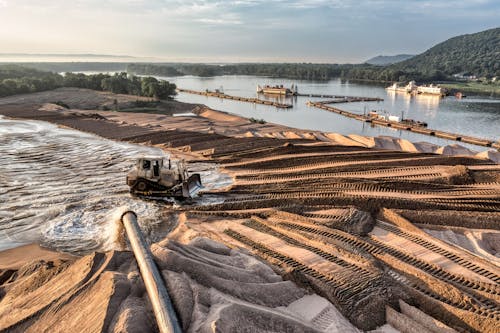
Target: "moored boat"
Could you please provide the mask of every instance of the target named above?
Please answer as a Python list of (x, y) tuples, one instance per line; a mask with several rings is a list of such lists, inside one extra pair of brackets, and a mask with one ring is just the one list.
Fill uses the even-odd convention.
[(446, 89), (432, 84), (428, 85), (418, 86), (414, 81), (410, 81), (405, 87), (401, 87), (396, 83), (386, 88), (387, 91), (401, 92), (413, 94), (426, 94), (444, 96), (446, 95)]
[(258, 85), (257, 88), (257, 93), (269, 94), (282, 95), (297, 95), (298, 91), (296, 85), (292, 84), (291, 88), (284, 87), (283, 85), (277, 85), (273, 86), (267, 85), (262, 86)]
[(373, 120), (374, 119), (380, 120), (388, 122), (393, 122), (411, 126), (418, 127), (427, 127), (428, 124), (425, 122), (407, 118), (403, 118), (403, 114), (402, 113), (401, 117), (388, 114), (387, 112), (383, 111), (383, 114), (380, 113), (374, 110), (373, 110), (368, 113), (368, 117)]

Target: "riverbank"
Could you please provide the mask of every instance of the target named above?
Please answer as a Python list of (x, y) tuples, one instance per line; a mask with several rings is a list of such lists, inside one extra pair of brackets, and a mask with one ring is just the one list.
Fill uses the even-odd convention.
[(63, 261), (72, 260), (74, 256), (64, 253), (55, 251), (42, 247), (37, 244), (26, 244), (18, 247), (2, 251), (0, 251), (0, 272), (15, 271), (28, 264), (42, 260), (47, 261)]
[(440, 86), (449, 90), (453, 96), (456, 92), (461, 92), (465, 95), (470, 94), (474, 94), (486, 96), (496, 97), (500, 97), (500, 84), (494, 83), (487, 84), (475, 82), (447, 82), (440, 84)]
[[(182, 206), (162, 205), (161, 223), (172, 229), (167, 238), (154, 242), (152, 249), (184, 329), (191, 332), (201, 332), (217, 326), (223, 331), (264, 330), (303, 332), (344, 332), (374, 329), (389, 322), (418, 326), (441, 321), (458, 330), (494, 332), (500, 319), (491, 305), (498, 297), (499, 267), (480, 254), (498, 255), (497, 222), (500, 218), (500, 165), (468, 155), (467, 151), (448, 149), (458, 155), (434, 154), (432, 145), (410, 143), (396, 138), (359, 136), (300, 130), (270, 123), (258, 124), (241, 117), (196, 106), (188, 112), (195, 115), (174, 116), (152, 113), (126, 113), (79, 108), (90, 95), (89, 91), (59, 91), (71, 109), (47, 103), (53, 96), (23, 96), (0, 102), (0, 114), (11, 117), (42, 120), (117, 140), (159, 147), (178, 156), (216, 164), (233, 179), (232, 184), (224, 188), (202, 191), (202, 203)], [(61, 262), (36, 262), (11, 273), (1, 272), (0, 328), (21, 331), (117, 331), (155, 331), (146, 295), (132, 255), (117, 244), (116, 251), (97, 253)], [(436, 224), (458, 228), (475, 226), (475, 238), (480, 240), (482, 231), (488, 235), (482, 243), (476, 241), (477, 254), (455, 244), (439, 239), (446, 232), (426, 233), (420, 228), (433, 229)], [(72, 318), (71, 324), (60, 319), (68, 316)], [(407, 309), (400, 300), (415, 307)]]
[[(0, 99), (0, 106), (6, 105), (4, 114), (8, 116), (16, 116), (40, 120), (51, 119), (51, 111), (62, 117), (64, 122), (69, 126), (81, 116), (89, 118), (96, 118), (92, 125), (77, 128), (86, 131), (112, 139), (124, 139), (128, 134), (117, 134), (122, 129), (109, 132), (111, 125), (132, 125), (143, 129), (136, 132), (143, 134), (145, 127), (149, 131), (160, 129), (175, 131), (184, 131), (227, 136), (238, 138), (253, 138), (297, 139), (321, 142), (328, 142), (335, 144), (397, 150), (411, 152), (420, 152), (451, 155), (476, 156), (480, 158), (488, 158), (496, 162), (500, 161), (500, 153), (491, 148), (477, 147), (477, 150), (468, 149), (458, 144), (452, 144), (444, 146), (429, 143), (425, 141), (415, 142), (400, 138), (388, 136), (371, 137), (352, 134), (344, 135), (329, 132), (305, 130), (263, 121), (253, 121), (241, 116), (211, 109), (199, 104), (192, 104), (173, 101), (163, 101), (147, 112), (142, 112), (144, 107), (137, 107), (137, 100), (150, 104), (149, 99), (141, 97), (128, 95), (120, 95), (83, 89), (69, 88), (61, 88), (53, 91), (24, 95), (13, 96)], [(56, 99), (70, 106), (70, 110), (53, 103)], [(110, 106), (127, 111), (123, 112), (108, 110)], [(29, 105), (31, 109), (39, 109), (45, 112), (29, 111), (25, 107)], [(104, 122), (97, 121), (100, 116)], [(23, 111), (18, 113), (20, 107)]]

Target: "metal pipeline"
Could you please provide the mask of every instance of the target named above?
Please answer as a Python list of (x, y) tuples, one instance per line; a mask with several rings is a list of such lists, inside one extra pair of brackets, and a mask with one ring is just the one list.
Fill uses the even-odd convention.
[(150, 299), (157, 322), (160, 333), (182, 333), (176, 314), (164, 283), (159, 271), (154, 261), (148, 245), (143, 236), (137, 222), (137, 215), (131, 211), (127, 211), (121, 215), (121, 221), (125, 229), (137, 262)]

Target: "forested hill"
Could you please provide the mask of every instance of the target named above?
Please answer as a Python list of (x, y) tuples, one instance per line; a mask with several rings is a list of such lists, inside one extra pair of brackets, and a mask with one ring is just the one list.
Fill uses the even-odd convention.
[(366, 61), (365, 62), (365, 63), (373, 65), (377, 65), (384, 66), (389, 65), (403, 61), (408, 59), (414, 57), (414, 55), (406, 54), (401, 54), (397, 55), (389, 56), (380, 55), (372, 58)]
[(217, 65), (199, 64), (132, 64), (128, 65), (128, 71), (136, 74), (145, 75), (175, 76), (180, 75), (213, 76), (220, 75), (254, 75), (295, 79), (326, 80), (337, 77), (348, 79), (363, 80), (383, 82), (407, 82), (414, 79), (420, 83), (453, 80), (452, 74), (465, 73), (479, 77), (489, 77), (500, 76), (500, 27), (473, 34), (465, 35), (452, 38), (435, 46), (421, 54), (395, 64), (384, 66), (368, 64), (313, 64), (309, 63), (283, 64), (258, 63)]
[(458, 73), (468, 73), (479, 77), (488, 76), (500, 76), (500, 28), (492, 29), (472, 34), (461, 35), (447, 40), (433, 47), (421, 54), (399, 63), (389, 66), (390, 69), (399, 70), (406, 72), (431, 73), (440, 72), (446, 76), (452, 75)]

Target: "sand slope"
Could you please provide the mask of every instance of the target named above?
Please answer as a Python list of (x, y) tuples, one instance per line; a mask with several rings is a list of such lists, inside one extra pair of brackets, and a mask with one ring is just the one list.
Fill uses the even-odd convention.
[[(251, 256), (205, 238), (196, 238), (188, 245), (166, 240), (151, 247), (161, 270), (185, 332), (211, 332), (215, 330), (222, 332), (262, 331), (283, 332), (359, 332), (326, 299), (307, 292), (289, 281), (285, 281), (267, 265)], [(105, 254), (96, 253), (77, 259), (32, 262), (23, 266), (18, 270), (0, 271), (0, 331), (21, 332), (155, 332), (156, 328), (144, 286), (131, 252), (110, 252)]]

